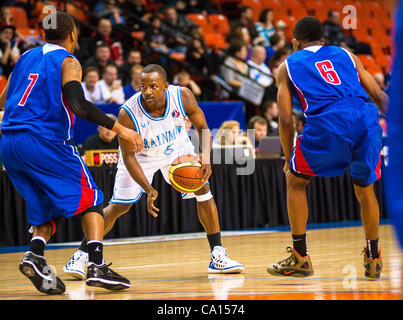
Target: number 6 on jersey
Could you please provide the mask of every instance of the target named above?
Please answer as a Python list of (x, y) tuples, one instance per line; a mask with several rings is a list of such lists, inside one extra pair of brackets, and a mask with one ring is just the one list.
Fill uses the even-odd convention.
[(20, 106), (24, 106), (32, 89), (34, 86), (39, 76), (39, 74), (35, 73), (30, 73), (28, 77), (28, 78), (30, 81), (30, 82), (23, 95), (23, 96), (18, 104)]
[(326, 60), (324, 61), (316, 62), (315, 65), (324, 80), (328, 83), (334, 85), (340, 85), (341, 81), (338, 75), (333, 66), (332, 62), (330, 60)]

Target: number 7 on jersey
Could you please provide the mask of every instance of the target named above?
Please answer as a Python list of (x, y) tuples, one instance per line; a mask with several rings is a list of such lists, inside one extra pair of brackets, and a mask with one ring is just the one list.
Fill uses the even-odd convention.
[(29, 74), (28, 78), (30, 81), (30, 82), (25, 91), (23, 95), (23, 96), (18, 104), (18, 106), (24, 106), (28, 98), (28, 97), (32, 90), (39, 76), (40, 75), (36, 73), (32, 73), (30, 74)]

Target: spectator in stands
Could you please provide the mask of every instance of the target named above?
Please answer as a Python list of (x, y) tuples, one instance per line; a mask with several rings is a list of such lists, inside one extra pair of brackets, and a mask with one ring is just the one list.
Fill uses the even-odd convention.
[(108, 18), (111, 22), (114, 25), (118, 24), (123, 25), (127, 24), (126, 23), (124, 16), (121, 14), (121, 10), (116, 6), (115, 0), (108, 0), (106, 1), (99, 1), (97, 5), (96, 5), (94, 9), (95, 14), (98, 18)]
[(188, 35), (190, 35), (192, 30), (196, 25), (189, 19), (184, 15), (178, 14), (174, 6), (169, 6), (164, 9), (165, 18), (163, 28), (163, 32), (168, 35), (167, 45), (171, 50), (171, 52), (186, 52), (187, 47), (186, 46), (190, 39)]
[(336, 10), (331, 10), (328, 12), (328, 16), (327, 20), (323, 23), (324, 36), (326, 45), (334, 45), (338, 46), (347, 47), (346, 40), (346, 36), (339, 22), (340, 20), (340, 13)]
[(248, 29), (244, 27), (240, 27), (235, 30), (234, 31), (233, 35), (232, 40), (231, 42), (236, 40), (243, 41), (247, 46), (248, 50), (247, 55), (247, 59), (250, 58), (253, 46), (253, 41), (251, 37)]
[[(105, 150), (117, 149), (119, 148), (118, 135), (113, 131), (105, 128), (101, 126), (98, 126), (97, 133), (87, 138), (83, 143), (80, 153), (83, 156), (87, 150), (100, 150), (107, 149)], [(106, 114), (113, 120), (117, 121), (117, 117), (113, 114)]]
[(99, 82), (100, 77), (98, 68), (91, 66), (84, 70), (83, 80), (82, 85), (85, 96), (86, 99), (94, 103), (102, 103), (102, 91)]
[[(0, 8), (0, 29), (5, 26), (14, 26), (14, 18), (11, 10), (10, 7), (5, 6)], [(29, 45), (29, 41), (21, 34), (17, 28), (15, 30), (15, 38), (16, 38), (20, 39), (27, 47)]]
[(271, 71), (274, 78), (276, 78), (277, 72), (278, 69), (281, 64), (292, 52), (290, 49), (284, 47), (282, 48), (276, 52), (274, 56), (272, 56), (269, 62), (269, 67)]
[(163, 31), (162, 26), (162, 21), (160, 17), (156, 14), (154, 14), (151, 19), (150, 23), (151, 23), (150, 27), (146, 29), (145, 33), (144, 40), (153, 51), (163, 54), (159, 58), (160, 64), (165, 65), (167, 60), (164, 54), (170, 54), (169, 53), (170, 51), (167, 45), (168, 37)]
[(252, 8), (248, 6), (243, 6), (239, 9), (240, 17), (240, 18), (232, 24), (228, 37), (227, 41), (230, 42), (233, 38), (233, 34), (236, 29), (240, 27), (244, 27), (248, 29), (251, 38), (254, 39), (259, 36), (258, 35), (258, 34), (254, 24), (252, 20)]
[(122, 85), (124, 86), (130, 82), (131, 80), (131, 70), (134, 65), (141, 65), (142, 63), (142, 53), (139, 49), (133, 48), (128, 52), (128, 53), (127, 57), (125, 61), (119, 68), (119, 77), (122, 81)]
[(192, 91), (196, 98), (198, 98), (201, 96), (202, 92), (201, 88), (197, 85), (195, 81), (193, 80), (188, 72), (183, 70), (184, 71), (182, 71), (175, 75), (173, 83), (183, 87), (186, 87)]
[(107, 65), (114, 64), (114, 61), (110, 59), (111, 52), (110, 51), (108, 46), (104, 43), (100, 42), (96, 47), (95, 56), (87, 60), (83, 67), (84, 70), (89, 67), (92, 66), (97, 67), (100, 73), (102, 72), (102, 71)]
[(102, 94), (102, 100), (107, 103), (122, 104), (125, 102), (125, 97), (122, 85), (121, 86), (121, 81), (118, 77), (118, 71), (117, 66), (112, 64), (105, 67), (102, 74), (102, 79), (98, 82), (101, 88)]
[(274, 35), (276, 31), (273, 24), (273, 10), (271, 9), (263, 9), (260, 14), (258, 22), (255, 25), (256, 30), (259, 36), (263, 38), (264, 39), (263, 46), (266, 47), (270, 47), (271, 45), (270, 41), (270, 37)]
[(112, 34), (113, 29), (112, 24), (110, 20), (105, 18), (99, 20), (96, 31), (90, 39), (88, 45), (88, 52), (90, 56), (94, 55), (97, 47), (100, 43), (105, 43), (111, 51), (110, 57), (115, 63), (119, 65), (123, 63), (123, 50), (122, 44), (119, 39)]
[(132, 67), (130, 73), (131, 81), (124, 86), (123, 89), (126, 101), (128, 99), (135, 94), (140, 91), (140, 79), (141, 71), (143, 70), (143, 66), (141, 64), (137, 64), (133, 66)]
[(224, 63), (221, 67), (221, 73), (224, 79), (230, 86), (236, 90), (238, 90), (242, 84), (242, 78), (247, 77), (248, 71), (248, 67), (245, 62), (247, 54), (247, 46), (243, 41), (239, 41), (232, 42), (228, 51), (229, 55), (225, 58)]
[(385, 88), (385, 78), (383, 74), (379, 72), (376, 72), (373, 76), (375, 80), (381, 88)]
[(20, 51), (18, 48), (18, 43), (15, 39), (15, 27), (11, 25), (4, 25), (0, 30), (0, 66), (1, 70), (0, 74), (2, 74), (6, 77), (9, 76), (15, 64), (20, 56)]
[(260, 116), (254, 116), (249, 120), (248, 125), (248, 129), (254, 129), (255, 146), (256, 151), (258, 149), (261, 138), (266, 137), (268, 133), (268, 125), (266, 119)]
[(267, 100), (263, 102), (262, 112), (261, 116), (266, 119), (267, 125), (267, 135), (270, 136), (277, 136), (279, 135), (278, 128), (278, 109), (277, 102), (272, 100)]
[(286, 43), (285, 39), (279, 34), (281, 33), (276, 33), (270, 37), (270, 40), (271, 46), (266, 48), (266, 59), (265, 63), (268, 65), (270, 60), (276, 53), (276, 52), (285, 47)]
[(252, 54), (250, 59), (247, 62), (249, 66), (249, 77), (253, 80), (257, 81), (260, 84), (265, 87), (269, 87), (273, 82), (273, 77), (271, 76), (271, 72), (269, 68), (265, 63), (266, 57), (266, 49), (262, 46), (255, 46), (252, 50)]
[(214, 139), (213, 143), (213, 147), (218, 147), (228, 145), (241, 145), (250, 144), (248, 137), (244, 137), (240, 132), (240, 122), (233, 120), (224, 121), (218, 131)]
[(188, 49), (186, 53), (185, 61), (192, 67), (196, 69), (204, 74), (210, 73), (211, 69), (210, 57), (210, 53), (208, 48), (201, 37), (197, 34), (193, 33)]

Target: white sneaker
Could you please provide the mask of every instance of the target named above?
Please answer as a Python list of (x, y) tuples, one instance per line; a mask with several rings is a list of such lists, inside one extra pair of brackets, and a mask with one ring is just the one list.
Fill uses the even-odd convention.
[(63, 267), (63, 271), (67, 274), (68, 274), (78, 279), (83, 280), (86, 278), (86, 272), (85, 274), (86, 266), (86, 265), (88, 261), (88, 253), (85, 252), (80, 250), (77, 250), (71, 257), (67, 264)]
[(211, 258), (208, 270), (209, 273), (242, 273), (244, 270), (244, 266), (241, 264), (229, 258), (226, 254), (225, 249), (221, 246), (215, 246), (211, 254)]

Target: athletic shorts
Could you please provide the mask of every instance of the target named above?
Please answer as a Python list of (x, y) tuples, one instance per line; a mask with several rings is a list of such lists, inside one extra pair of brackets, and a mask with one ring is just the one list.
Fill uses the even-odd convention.
[(46, 140), (25, 132), (2, 134), (0, 146), (1, 156), (8, 175), (15, 188), (26, 202), (26, 210), (28, 221), (32, 226), (37, 226), (59, 217), (70, 217), (80, 213), (91, 207), (102, 203), (104, 198), (102, 191), (98, 189), (75, 147), (67, 143)]
[(308, 178), (313, 176), (330, 177), (343, 176), (349, 166), (351, 176), (355, 184), (364, 187), (378, 180), (381, 176), (382, 129), (379, 123), (378, 109), (373, 103), (355, 103), (346, 105), (341, 104), (333, 105), (319, 115), (308, 115), (302, 134), (297, 140), (290, 159), (290, 169), (295, 175)]
[[(126, 167), (120, 154), (119, 153), (119, 158), (115, 180), (113, 195), (109, 203), (128, 204), (132, 204), (138, 202), (144, 191), (141, 186), (134, 181), (130, 175)], [(137, 156), (137, 159), (148, 181), (151, 185), (155, 173), (160, 170), (166, 182), (170, 184), (168, 172), (171, 164), (178, 156), (190, 154), (196, 156), (192, 143), (190, 141), (181, 146), (168, 157), (161, 159), (150, 160), (148, 157)], [(182, 199), (190, 199), (196, 196), (192, 193), (182, 193)]]

